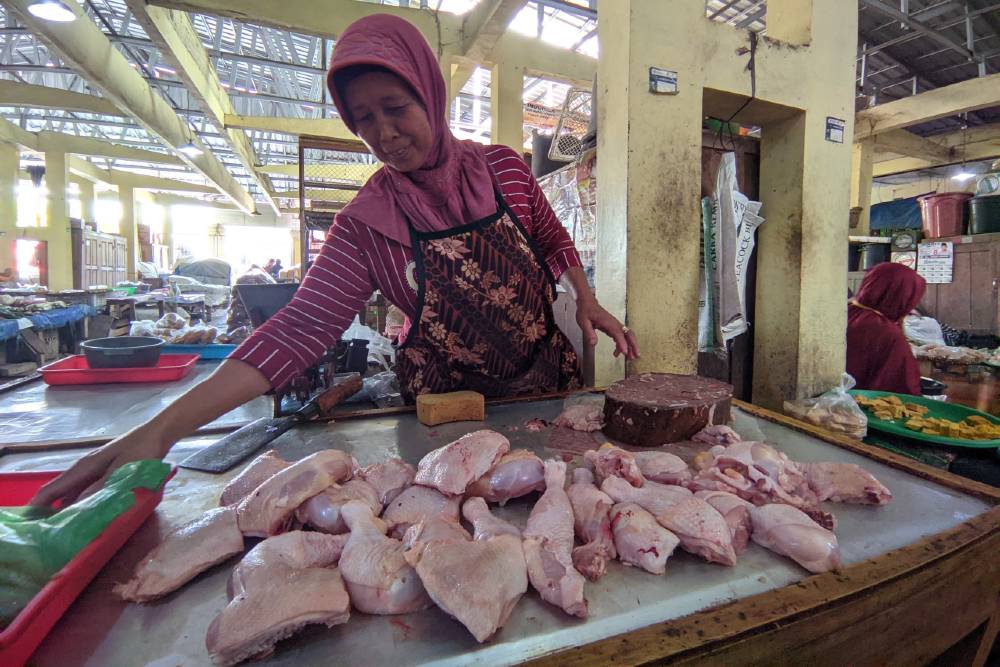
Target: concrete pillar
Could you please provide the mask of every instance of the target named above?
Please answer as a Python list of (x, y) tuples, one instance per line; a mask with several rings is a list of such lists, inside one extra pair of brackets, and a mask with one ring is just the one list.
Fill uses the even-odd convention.
[[(656, 371), (694, 373), (697, 367), (697, 326), (700, 225), (700, 183), (702, 100), (701, 81), (694, 76), (703, 66), (698, 60), (699, 49), (690, 47), (688, 29), (705, 20), (703, 2), (674, 2), (666, 15), (659, 0), (620, 0), (613, 11), (602, 15), (598, 25), (601, 50), (598, 71), (598, 151), (599, 159), (596, 272), (597, 296), (602, 305), (636, 331), (642, 353), (640, 360), (629, 363), (628, 372)], [(595, 384), (602, 385), (620, 378), (625, 372), (624, 362), (611, 356), (612, 344), (602, 335), (595, 358)], [(650, 92), (648, 73), (650, 65), (668, 67), (681, 73), (677, 95), (655, 95)]]
[(19, 149), (16, 145), (0, 142), (0, 275), (4, 275), (9, 271), (16, 276), (16, 239), (17, 201), (16, 190), (19, 179)]
[(856, 235), (867, 235), (870, 231), (870, 212), (873, 178), (874, 141), (869, 139), (853, 144), (852, 156), (851, 185), (851, 207), (857, 207), (861, 209), (859, 223), (852, 233)]
[(95, 197), (95, 188), (94, 183), (88, 180), (81, 178), (78, 182), (80, 196), (83, 222), (96, 222)]
[(813, 0), (769, 0), (767, 4), (767, 36), (771, 39), (794, 45), (806, 45), (811, 42), (812, 32), (812, 20)]
[(73, 289), (72, 258), (72, 248), (66, 191), (69, 179), (66, 154), (61, 152), (45, 152), (45, 175), (44, 180), (47, 191), (46, 226), (41, 232), (40, 237), (47, 242), (47, 255), (48, 285), (51, 290)]
[(523, 84), (524, 71), (522, 66), (508, 63), (497, 63), (491, 70), (491, 102), (492, 122), (491, 139), (492, 143), (505, 145), (514, 149), (519, 153), (523, 153), (524, 140), (523, 119)]
[(137, 208), (134, 189), (131, 185), (119, 185), (117, 187), (122, 216), (120, 234), (126, 238), (126, 280), (136, 280), (136, 261), (138, 254), (137, 231)]

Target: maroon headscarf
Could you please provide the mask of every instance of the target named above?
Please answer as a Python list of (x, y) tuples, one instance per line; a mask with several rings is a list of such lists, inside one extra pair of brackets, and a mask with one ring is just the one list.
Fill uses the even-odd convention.
[(374, 14), (352, 23), (337, 40), (327, 78), (327, 84), (341, 117), (352, 132), (358, 133), (336, 77), (346, 68), (362, 65), (381, 67), (395, 74), (410, 86), (422, 103), (434, 134), (434, 143), (424, 167), (412, 172), (402, 173), (386, 165), (372, 176), (342, 213), (405, 245), (410, 246), (407, 219), (418, 231), (440, 231), (485, 217), (496, 211), (493, 183), (481, 146), (471, 141), (462, 141), (453, 136), (447, 124), (447, 99), (445, 83), (436, 57), (420, 31), (404, 19), (386, 14)]
[(920, 395), (919, 367), (905, 338), (901, 324), (904, 317), (920, 302), (926, 290), (926, 281), (912, 269), (896, 263), (881, 263), (868, 272), (848, 310), (847, 349), (847, 370), (856, 380), (858, 389), (880, 390), (915, 395)]

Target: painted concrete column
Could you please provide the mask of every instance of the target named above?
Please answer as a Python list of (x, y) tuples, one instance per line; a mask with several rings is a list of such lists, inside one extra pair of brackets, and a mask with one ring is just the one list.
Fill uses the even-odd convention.
[(134, 188), (130, 185), (117, 184), (117, 187), (122, 216), (121, 221), (120, 233), (126, 240), (126, 280), (136, 280), (136, 261), (138, 253), (137, 232), (137, 209)]
[(524, 71), (522, 66), (506, 63), (497, 63), (491, 70), (491, 100), (492, 122), (491, 143), (506, 145), (522, 154), (524, 145), (523, 114), (523, 83)]
[(869, 138), (853, 144), (852, 154), (851, 187), (851, 207), (857, 207), (861, 209), (859, 222), (853, 233), (857, 235), (867, 235), (870, 230), (870, 210), (873, 180), (874, 140)]
[[(666, 15), (659, 0), (621, 0), (598, 23), (601, 54), (598, 70), (598, 216), (596, 267), (597, 296), (602, 305), (636, 332), (642, 353), (640, 360), (629, 363), (628, 372), (656, 371), (694, 373), (697, 367), (697, 325), (699, 286), (700, 186), (702, 103), (699, 50), (691, 47), (690, 37), (705, 19), (703, 2), (674, 2)], [(598, 386), (619, 379), (625, 372), (624, 362), (612, 357), (613, 344), (601, 335), (595, 361), (595, 381)], [(677, 95), (651, 94), (648, 75), (650, 65), (678, 71), (680, 88)]]
[(69, 180), (66, 153), (49, 151), (44, 153), (45, 163), (45, 173), (44, 180), (47, 191), (46, 226), (39, 236), (47, 242), (48, 287), (52, 290), (73, 289), (72, 260), (72, 247), (66, 190)]
[(16, 145), (0, 142), (0, 274), (4, 274), (9, 269), (16, 274), (16, 240), (17, 200), (16, 191), (19, 179), (19, 149)]
[(81, 178), (78, 182), (80, 196), (83, 222), (96, 222), (95, 194), (95, 188), (94, 183), (88, 180)]

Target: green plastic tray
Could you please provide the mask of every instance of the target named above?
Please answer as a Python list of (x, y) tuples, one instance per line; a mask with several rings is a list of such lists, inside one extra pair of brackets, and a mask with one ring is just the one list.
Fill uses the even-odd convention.
[[(916, 440), (943, 445), (968, 448), (987, 449), (1000, 447), (1000, 439), (984, 440), (969, 440), (926, 434), (908, 429), (904, 425), (904, 420), (882, 420), (875, 417), (870, 410), (863, 408), (867, 416), (869, 428), (883, 432)], [(985, 418), (996, 424), (1000, 424), (1000, 419), (986, 413), (961, 405), (933, 400), (924, 397), (869, 390), (851, 390), (851, 395), (860, 395), (872, 399), (896, 394), (905, 403), (912, 403), (928, 407), (930, 412), (924, 416), (947, 419), (954, 421), (961, 421), (970, 416), (977, 415)]]

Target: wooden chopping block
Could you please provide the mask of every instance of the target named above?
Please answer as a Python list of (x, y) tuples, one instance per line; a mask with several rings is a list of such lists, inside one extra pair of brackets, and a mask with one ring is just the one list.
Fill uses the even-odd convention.
[(423, 424), (429, 426), (458, 421), (482, 421), (485, 417), (485, 399), (482, 394), (472, 391), (459, 391), (450, 393), (434, 394), (422, 394), (417, 396), (416, 403), (418, 420)]

